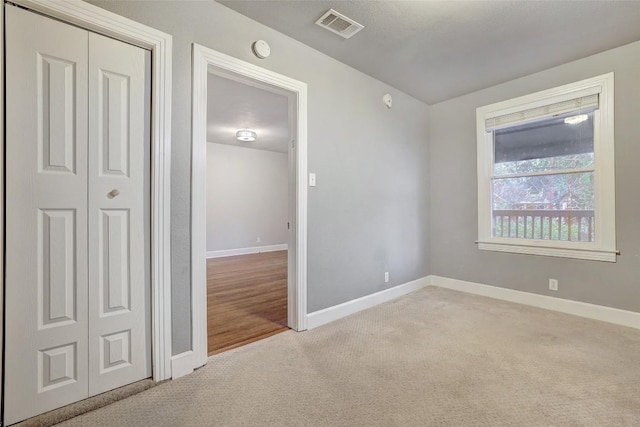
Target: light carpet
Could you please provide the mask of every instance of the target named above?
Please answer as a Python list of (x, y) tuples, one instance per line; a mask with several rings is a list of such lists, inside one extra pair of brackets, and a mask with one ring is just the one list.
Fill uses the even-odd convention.
[(42, 414), (12, 425), (12, 427), (48, 427), (83, 414), (105, 406), (151, 388), (157, 385), (152, 379), (145, 379), (80, 401)]
[(439, 288), (430, 287), (305, 333), (286, 332), (247, 346), (209, 358), (206, 366), (190, 375), (164, 384), (66, 422), (65, 426), (408, 426), (640, 426), (640, 331), (588, 319)]

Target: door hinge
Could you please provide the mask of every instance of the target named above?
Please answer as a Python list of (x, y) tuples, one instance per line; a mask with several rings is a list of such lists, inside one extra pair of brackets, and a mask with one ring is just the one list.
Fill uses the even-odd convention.
[[(290, 229), (290, 224), (291, 223), (287, 222), (287, 228)], [(1, 423), (0, 426), (1, 427)]]

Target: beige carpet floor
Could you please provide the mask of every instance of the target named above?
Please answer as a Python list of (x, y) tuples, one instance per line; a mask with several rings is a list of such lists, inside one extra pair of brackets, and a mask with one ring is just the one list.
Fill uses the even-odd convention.
[(247, 346), (211, 357), (206, 366), (189, 376), (164, 384), (64, 423), (68, 426), (471, 426), (640, 426), (640, 331), (554, 312), (438, 288), (428, 288), (306, 333), (286, 332)]
[(12, 425), (14, 427), (48, 427), (77, 416), (108, 405), (136, 394), (153, 387), (157, 385), (153, 380), (149, 378), (103, 393), (69, 405), (53, 410)]

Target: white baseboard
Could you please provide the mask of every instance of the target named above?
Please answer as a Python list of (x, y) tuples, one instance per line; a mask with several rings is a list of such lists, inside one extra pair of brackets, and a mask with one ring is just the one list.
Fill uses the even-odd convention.
[(428, 277), (424, 277), (401, 285), (343, 303), (341, 304), (316, 311), (307, 315), (307, 328), (312, 329), (347, 316), (383, 303), (397, 298), (425, 287), (429, 285)]
[(193, 352), (194, 351), (190, 350), (171, 357), (171, 361), (172, 375), (172, 379), (176, 379), (189, 374), (193, 371)]
[(249, 254), (268, 252), (286, 250), (288, 250), (288, 244), (280, 244), (264, 246), (256, 247), (242, 248), (226, 250), (213, 251), (209, 251), (205, 254), (207, 258), (215, 258)]
[(431, 275), (428, 279), (430, 285), (451, 289), (517, 303), (565, 313), (629, 327), (640, 329), (640, 313), (587, 303), (525, 292), (506, 288), (471, 282)]

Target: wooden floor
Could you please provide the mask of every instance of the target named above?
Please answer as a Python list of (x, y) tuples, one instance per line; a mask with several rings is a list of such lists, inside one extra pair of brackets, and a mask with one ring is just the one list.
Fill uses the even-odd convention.
[(287, 250), (274, 252), (207, 259), (208, 342), (208, 355), (215, 354), (241, 346), (287, 330)]

